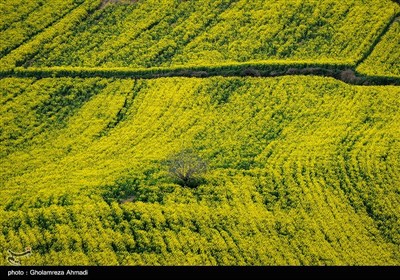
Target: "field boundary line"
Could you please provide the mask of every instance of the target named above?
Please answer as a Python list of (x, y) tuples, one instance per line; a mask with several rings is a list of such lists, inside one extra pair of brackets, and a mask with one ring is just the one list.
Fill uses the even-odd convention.
[(343, 62), (323, 63), (307, 61), (265, 61), (259, 62), (196, 66), (152, 67), (154, 68), (128, 68), (124, 67), (110, 68), (69, 67), (26, 68), (18, 67), (8, 70), (0, 70), (0, 77), (33, 77), (37, 78), (62, 77), (71, 77), (88, 78), (92, 77), (117, 78), (151, 79), (165, 77), (190, 77), (205, 78), (215, 76), (220, 76), (229, 77), (234, 76), (273, 77), (293, 75), (307, 75), (329, 77), (354, 85), (400, 85), (400, 77), (394, 76), (374, 76), (358, 75), (354, 68), (353, 61)]

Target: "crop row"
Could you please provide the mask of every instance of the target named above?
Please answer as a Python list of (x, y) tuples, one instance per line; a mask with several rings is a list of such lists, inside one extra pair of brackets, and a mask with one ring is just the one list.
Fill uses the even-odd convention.
[[(12, 44), (9, 46), (5, 45), (7, 48), (7, 55), (3, 56), (0, 61), (0, 67), (2, 71), (9, 70), (20, 64), (22, 62), (28, 60), (33, 56), (40, 52), (42, 47), (51, 41), (56, 37), (62, 34), (84, 19), (100, 5), (101, 0), (89, 0), (84, 2), (76, 8), (68, 11), (68, 13), (57, 22), (56, 21), (54, 16), (49, 17), (48, 13), (37, 15), (49, 20), (45, 23), (41, 22), (39, 27), (35, 29), (24, 21), (18, 22), (16, 24), (28, 25), (20, 28), (26, 28), (28, 33), (25, 36), (22, 30), (10, 28), (1, 32), (2, 36), (10, 36), (7, 40), (6, 44)], [(39, 32), (36, 36), (34, 36), (28, 41), (17, 48), (12, 49), (29, 38), (38, 32)], [(53, 22), (56, 22), (54, 24), (40, 32), (40, 27), (47, 26)], [(65, 7), (57, 5), (59, 9), (65, 9)], [(70, 2), (61, 1), (62, 3), (66, 4)], [(65, 13), (65, 10), (61, 13), (57, 13), (57, 15)], [(73, 1), (75, 4), (80, 2)], [(48, 2), (53, 4), (53, 1)], [(51, 13), (55, 12), (52, 9)], [(23, 35), (23, 38), (19, 38)], [(7, 35), (9, 33), (12, 35)]]
[(392, 25), (388, 31), (374, 49), (371, 54), (357, 69), (360, 72), (367, 75), (390, 75), (394, 77), (400, 77), (400, 17), (394, 21)]
[[(0, 11), (1, 15), (6, 15), (1, 24), (0, 40), (2, 43), (0, 49), (0, 58), (7, 54), (13, 49), (19, 46), (38, 33), (42, 31), (82, 3), (84, 0), (75, 1), (71, 0), (65, 1), (58, 0), (60, 1), (48, 1), (44, 3), (41, 1), (29, 1), (29, 3), (20, 3), (20, 1), (15, 1), (18, 3), (7, 3), (7, 5), (2, 5), (3, 11)], [(10, 7), (14, 7), (15, 9), (11, 11), (7, 11)]]

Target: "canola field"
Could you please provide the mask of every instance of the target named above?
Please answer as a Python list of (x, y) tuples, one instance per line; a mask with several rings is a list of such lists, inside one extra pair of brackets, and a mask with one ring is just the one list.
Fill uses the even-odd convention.
[[(246, 0), (130, 0), (0, 1), (0, 266), (10, 265), (8, 251), (23, 252), (30, 247), (30, 255), (16, 260), (24, 265), (400, 265), (400, 102), (399, 3), (387, 0), (288, 0), (268, 1)], [(180, 186), (171, 177), (168, 161), (172, 154), (191, 148), (208, 166), (197, 187)]]
[[(2, 79), (1, 144), (2, 183), (0, 193), (2, 255), (10, 247), (21, 250), (30, 245), (35, 254), (25, 260), (27, 264), (75, 264), (116, 265), (199, 264), (213, 265), (252, 264), (284, 265), (399, 264), (400, 146), (400, 87), (362, 87), (350, 86), (332, 79), (300, 76), (277, 78), (175, 78), (146, 80), (78, 79)], [(184, 147), (193, 147), (209, 162), (210, 170), (206, 176), (206, 183), (195, 189), (182, 188), (169, 180), (163, 161), (168, 154)], [(133, 202), (120, 202), (129, 195), (133, 195)]]

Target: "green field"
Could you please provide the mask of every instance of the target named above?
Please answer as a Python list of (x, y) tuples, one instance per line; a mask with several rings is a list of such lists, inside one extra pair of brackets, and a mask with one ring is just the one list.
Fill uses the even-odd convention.
[[(32, 255), (18, 259), (24, 265), (400, 265), (400, 102), (398, 36), (400, 6), (393, 1), (358, 0), (336, 1), (257, 1), (253, 0), (161, 1), (146, 0), (130, 1), (31, 1), (25, 6), (20, 0), (0, 1), (0, 38), (13, 38), (1, 45), (0, 84), (0, 266), (10, 265), (8, 249), (20, 253), (30, 246)], [(168, 160), (171, 155), (190, 148), (207, 163), (207, 170), (196, 187), (181, 186), (171, 177)], [(368, 81), (378, 81), (381, 86), (357, 85), (359, 77), (351, 76), (356, 69)], [(40, 19), (49, 8), (56, 14)], [(170, 73), (178, 77), (159, 77)]]

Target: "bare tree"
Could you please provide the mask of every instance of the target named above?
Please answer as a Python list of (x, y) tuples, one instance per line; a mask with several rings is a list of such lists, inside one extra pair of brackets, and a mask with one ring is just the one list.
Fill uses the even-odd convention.
[(201, 184), (203, 180), (202, 176), (206, 172), (207, 168), (206, 162), (191, 149), (185, 149), (177, 153), (170, 155), (167, 161), (169, 168), (169, 173), (178, 184), (184, 187), (194, 188)]

